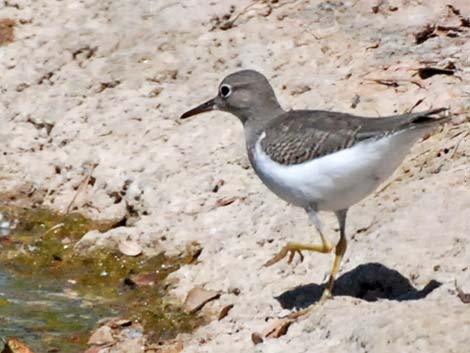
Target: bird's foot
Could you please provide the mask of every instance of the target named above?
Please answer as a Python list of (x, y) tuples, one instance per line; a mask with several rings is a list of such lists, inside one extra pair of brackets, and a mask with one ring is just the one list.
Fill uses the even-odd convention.
[(303, 248), (294, 243), (287, 243), (281, 250), (281, 251), (263, 265), (266, 267), (268, 267), (278, 262), (288, 255), (289, 255), (288, 262), (288, 264), (292, 263), (293, 260), (296, 253), (298, 253), (300, 257), (300, 261), (302, 262), (304, 258), (304, 257), (301, 251)]
[(295, 312), (288, 315), (287, 318), (292, 319), (290, 320), (304, 319), (306, 318), (315, 311), (323, 305), (327, 300), (332, 298), (332, 294), (330, 290), (327, 288), (325, 288), (320, 299), (318, 301), (304, 309)]
[(322, 253), (329, 253), (334, 248), (331, 244), (325, 240), (320, 245), (304, 244), (289, 242), (282, 248), (280, 252), (267, 262), (263, 265), (267, 267), (272, 265), (278, 262), (288, 255), (289, 255), (288, 261), (289, 265), (293, 260), (296, 253), (300, 255), (300, 260), (303, 261), (304, 257), (301, 251), (310, 251)]
[(328, 299), (333, 298), (330, 289), (325, 289), (320, 299), (315, 303), (304, 309), (294, 312), (287, 316), (278, 319), (273, 322), (264, 333), (264, 337), (269, 338), (278, 338), (283, 335), (286, 334), (288, 329), (291, 324), (297, 321), (306, 319), (311, 314), (320, 308)]

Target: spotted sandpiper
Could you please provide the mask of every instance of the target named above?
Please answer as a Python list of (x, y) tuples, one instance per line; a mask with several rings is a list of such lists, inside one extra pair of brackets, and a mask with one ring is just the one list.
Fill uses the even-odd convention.
[[(362, 117), (344, 113), (316, 110), (296, 110), (286, 111), (282, 109), (268, 80), (261, 73), (251, 70), (242, 70), (227, 76), (221, 83), (216, 97), (183, 114), (181, 119), (212, 110), (219, 110), (231, 113), (239, 118), (244, 127), (247, 152), (253, 169), (265, 185), (280, 198), (296, 206), (304, 208), (321, 238), (321, 244), (302, 244), (294, 242), (287, 243), (280, 252), (264, 265), (270, 266), (287, 256), (289, 264), (297, 252), (303, 260), (302, 250), (329, 253), (334, 249), (323, 233), (321, 223), (317, 215), (318, 211), (333, 211), (339, 222), (340, 238), (335, 248), (335, 258), (330, 277), (322, 296), (316, 306), (322, 303), (331, 296), (334, 282), (347, 246), (345, 228), (347, 209), (370, 194), (395, 171), (415, 142), (431, 129), (449, 120), (445, 107), (422, 112), (376, 118)], [(312, 307), (292, 315), (297, 317), (311, 311)]]

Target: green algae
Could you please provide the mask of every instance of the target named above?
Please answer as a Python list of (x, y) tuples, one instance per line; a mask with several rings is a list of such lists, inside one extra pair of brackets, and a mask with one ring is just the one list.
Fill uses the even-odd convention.
[[(186, 313), (168, 301), (164, 279), (188, 260), (183, 258), (169, 258), (162, 254), (150, 258), (126, 256), (117, 251), (105, 250), (85, 255), (76, 254), (72, 246), (87, 232), (94, 229), (102, 231), (109, 229), (110, 225), (93, 222), (78, 214), (62, 215), (43, 208), (22, 209), (18, 208), (0, 210), (7, 219), (17, 219), (16, 228), (0, 246), (0, 264), (7, 275), (10, 291), (5, 298), (0, 294), (0, 318), (16, 318), (16, 322), (1, 323), (0, 336), (14, 335), (19, 337), (22, 332), (32, 345), (43, 352), (49, 347), (57, 347), (70, 353), (83, 351), (90, 331), (95, 328), (99, 320), (106, 317), (121, 317), (142, 323), (147, 334), (154, 340), (170, 339), (180, 332), (188, 332), (202, 323), (201, 319)], [(136, 285), (131, 278), (142, 273), (152, 273), (154, 285)], [(0, 293), (4, 291), (0, 277)]]

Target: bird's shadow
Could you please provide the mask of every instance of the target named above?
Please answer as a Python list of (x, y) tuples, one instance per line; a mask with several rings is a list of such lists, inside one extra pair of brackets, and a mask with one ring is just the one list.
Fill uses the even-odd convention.
[[(382, 299), (395, 300), (395, 301), (418, 300), (425, 297), (442, 284), (432, 279), (423, 289), (419, 290), (412, 286), (409, 280), (402, 275), (397, 271), (378, 263), (369, 263), (361, 265), (339, 277), (335, 282), (333, 293), (334, 296), (349, 296), (372, 302)], [(313, 283), (307, 285), (299, 286), (283, 293), (276, 298), (284, 309), (300, 309), (305, 308), (313, 304), (319, 300), (323, 292), (325, 286)]]

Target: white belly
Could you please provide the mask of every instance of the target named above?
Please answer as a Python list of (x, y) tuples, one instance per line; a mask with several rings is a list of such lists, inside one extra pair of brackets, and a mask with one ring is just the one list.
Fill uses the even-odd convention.
[(304, 208), (314, 204), (318, 210), (334, 211), (348, 208), (371, 193), (394, 172), (406, 155), (411, 147), (425, 132), (421, 129), (414, 129), (399, 132), (379, 140), (362, 142), (350, 148), (300, 164), (284, 166), (274, 161), (263, 151), (260, 143), (266, 134), (262, 134), (256, 144), (253, 157), (255, 165), (255, 170), (264, 183), (277, 195), (288, 202)]

